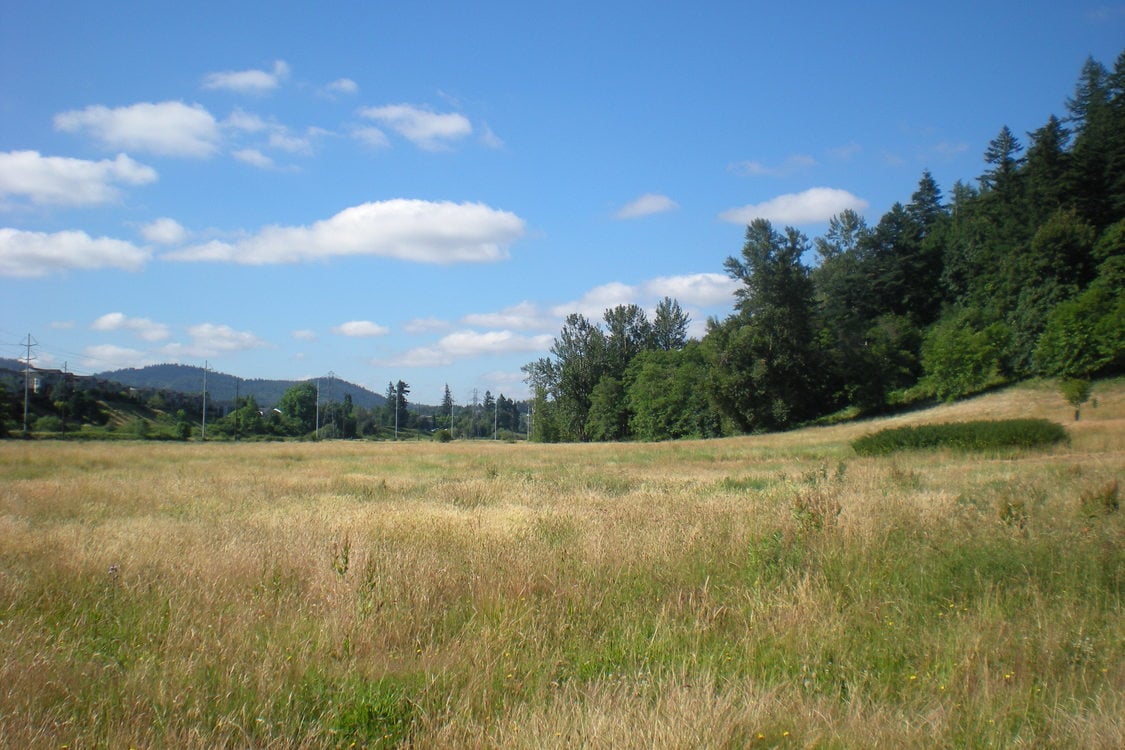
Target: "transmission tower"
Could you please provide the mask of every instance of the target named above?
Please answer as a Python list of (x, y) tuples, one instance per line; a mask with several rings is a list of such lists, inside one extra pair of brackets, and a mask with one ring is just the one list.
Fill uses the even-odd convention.
[(28, 435), (29, 400), (31, 373), (33, 359), (31, 352), (32, 348), (40, 345), (35, 341), (29, 332), (25, 341), (20, 344), (26, 347), (26, 355), (24, 359), (25, 367), (25, 381), (24, 398), (23, 421), (23, 435)]

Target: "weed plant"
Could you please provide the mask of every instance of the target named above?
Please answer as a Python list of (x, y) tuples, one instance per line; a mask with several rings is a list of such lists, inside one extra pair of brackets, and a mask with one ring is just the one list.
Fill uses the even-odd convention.
[[(467, 442), (250, 444), (0, 443), (0, 735), (10, 747), (399, 747), (434, 748), (1125, 747), (1125, 522), (1117, 492), (1125, 461), (1125, 387), (1099, 388), (1099, 407), (1071, 428), (1071, 441), (1046, 449), (986, 455), (942, 450), (855, 457), (849, 446), (864, 426), (840, 425), (772, 436), (648, 445), (539, 445)], [(1031, 388), (896, 418), (894, 423), (1006, 418), (1014, 412), (1055, 420), (1070, 408), (1053, 390)]]

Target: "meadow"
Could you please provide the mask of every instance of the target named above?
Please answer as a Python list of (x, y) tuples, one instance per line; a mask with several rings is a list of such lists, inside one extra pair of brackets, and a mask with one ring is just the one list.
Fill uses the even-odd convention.
[[(653, 444), (542, 445), (495, 442), (145, 443), (0, 442), (0, 736), (9, 747), (743, 748), (748, 747), (1125, 747), (1125, 514), (1119, 510), (1119, 487), (1125, 471), (1125, 382), (1100, 383), (1079, 421), (1051, 383), (1032, 384), (892, 419), (730, 439)], [(879, 427), (1014, 416), (1051, 418), (1068, 428), (1069, 445), (978, 453), (932, 450), (860, 458), (850, 441)]]

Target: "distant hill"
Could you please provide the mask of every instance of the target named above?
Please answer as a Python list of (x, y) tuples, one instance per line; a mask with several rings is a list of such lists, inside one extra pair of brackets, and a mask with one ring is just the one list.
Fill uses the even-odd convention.
[[(200, 367), (176, 364), (163, 364), (137, 368), (131, 368), (98, 373), (95, 377), (133, 387), (159, 389), (184, 393), (201, 393), (203, 389), (204, 370)], [(231, 375), (213, 371), (207, 371), (207, 389), (209, 397), (217, 402), (232, 402), (238, 397), (252, 396), (262, 407), (270, 407), (278, 402), (286, 390), (302, 381), (290, 380), (244, 379)], [(343, 401), (345, 394), (350, 394), (355, 405), (370, 409), (382, 406), (386, 401), (385, 397), (355, 384), (339, 379), (321, 379), (321, 397), (327, 401)]]

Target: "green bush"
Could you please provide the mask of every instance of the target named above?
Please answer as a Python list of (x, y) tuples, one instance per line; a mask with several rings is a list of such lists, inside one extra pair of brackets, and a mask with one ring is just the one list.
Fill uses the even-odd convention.
[(453, 440), (449, 430), (442, 428), (433, 433), (433, 439), (438, 442), (444, 443)]
[(1028, 448), (1049, 446), (1067, 441), (1070, 437), (1062, 425), (1043, 419), (1015, 419), (998, 421), (978, 421), (902, 427), (889, 429), (870, 434), (853, 441), (852, 446), (858, 455), (885, 455), (897, 451), (942, 448), (970, 451), (983, 451), (1007, 448)]

